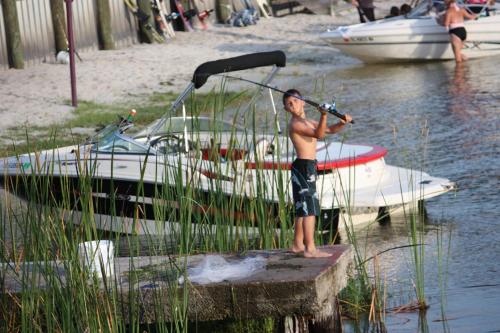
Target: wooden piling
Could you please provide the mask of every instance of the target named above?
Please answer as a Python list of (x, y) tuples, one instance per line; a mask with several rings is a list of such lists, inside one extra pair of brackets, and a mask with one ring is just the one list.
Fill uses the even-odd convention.
[(150, 17), (143, 21), (139, 19), (140, 33), (140, 38), (142, 42), (153, 43), (154, 41), (152, 29), (155, 29), (155, 23), (154, 18), (152, 13), (152, 9), (150, 0), (137, 0), (137, 4), (139, 11)]
[(232, 0), (216, 0), (215, 10), (217, 21), (220, 23), (226, 24), (229, 20), (233, 11), (233, 7)]
[(3, 11), (5, 28), (7, 49), (9, 64), (9, 66), (18, 69), (24, 69), (24, 53), (22, 41), (20, 32), (19, 23), (16, 5), (16, 0), (2, 0), (1, 2)]
[(115, 48), (115, 44), (113, 38), (111, 20), (111, 14), (109, 0), (96, 0), (97, 10), (97, 28), (99, 39), (101, 49), (106, 50), (111, 50)]
[(66, 24), (64, 8), (64, 0), (50, 0), (51, 15), (54, 32), (55, 45), (56, 49), (56, 54), (61, 51), (65, 51), (69, 48), (67, 37)]

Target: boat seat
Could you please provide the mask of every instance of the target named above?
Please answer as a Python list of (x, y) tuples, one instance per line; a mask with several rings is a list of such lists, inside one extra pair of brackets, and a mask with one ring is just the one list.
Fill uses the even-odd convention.
[(249, 154), (249, 159), (254, 160), (262, 161), (268, 154), (272, 153), (271, 147), (271, 143), (265, 138), (260, 138), (260, 139), (256, 141), (255, 145), (250, 149)]
[(245, 152), (244, 150), (238, 149), (215, 148), (210, 147), (208, 148), (201, 149), (202, 153), (202, 160), (209, 160), (214, 162), (222, 159), (234, 161), (243, 159)]

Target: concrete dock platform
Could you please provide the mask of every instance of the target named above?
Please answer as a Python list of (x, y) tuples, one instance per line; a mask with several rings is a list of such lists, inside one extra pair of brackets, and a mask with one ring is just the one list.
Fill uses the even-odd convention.
[[(284, 250), (250, 251), (243, 255), (229, 254), (221, 255), (230, 263), (240, 262), (245, 258), (258, 256), (266, 260), (263, 268), (251, 275), (235, 280), (230, 278), (217, 283), (198, 284), (187, 282), (179, 286), (179, 272), (186, 271), (181, 267), (194, 267), (204, 259), (206, 255), (196, 255), (182, 258), (165, 256), (147, 257), (123, 257), (114, 259), (115, 274), (106, 284), (109, 290), (111, 285), (116, 292), (122, 317), (126, 322), (132, 310), (139, 317), (142, 323), (151, 323), (159, 321), (171, 321), (173, 317), (172, 308), (175, 299), (181, 299), (186, 294), (190, 297), (186, 313), (190, 321), (216, 321), (230, 319), (249, 319), (266, 317), (281, 318), (313, 318), (317, 321), (338, 319), (337, 295), (347, 282), (347, 272), (353, 256), (351, 245), (334, 245), (322, 247), (323, 251), (332, 253), (332, 257), (309, 259)], [(34, 263), (17, 266), (17, 274), (13, 266), (4, 264), (0, 266), (3, 277), (3, 292), (15, 294), (22, 292), (23, 283), (18, 278), (24, 275), (25, 279), (31, 272), (36, 275), (37, 288), (42, 289), (53, 288), (46, 283), (44, 272), (48, 267), (58, 274), (63, 288), (69, 267), (67, 262), (60, 261), (42, 265)], [(99, 280), (100, 286), (104, 291), (104, 282)]]

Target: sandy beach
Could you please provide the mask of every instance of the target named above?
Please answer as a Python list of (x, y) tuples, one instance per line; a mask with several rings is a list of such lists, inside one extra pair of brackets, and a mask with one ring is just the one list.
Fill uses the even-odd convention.
[[(177, 32), (176, 37), (163, 44), (140, 44), (119, 50), (85, 52), (80, 54), (83, 60), (76, 63), (78, 100), (108, 104), (117, 103), (124, 104), (141, 99), (155, 92), (179, 92), (187, 85), (196, 67), (204, 62), (259, 51), (282, 50), (287, 54), (288, 64), (276, 81), (278, 85), (285, 79), (290, 83), (287, 73), (296, 76), (305, 74), (310, 75), (324, 71), (329, 67), (359, 61), (342, 55), (319, 39), (319, 34), (329, 28), (358, 22), (357, 12), (346, 4), (336, 16), (299, 14), (267, 19), (261, 18), (256, 25), (239, 28), (215, 25), (206, 30), (189, 33)], [(45, 63), (21, 70), (11, 70), (0, 71), (0, 114), (2, 118), (0, 125), (0, 132), (15, 128), (56, 124), (72, 116), (69, 68), (67, 64)], [(384, 1), (377, 2), (376, 16), (383, 17), (389, 10), (390, 4)]]

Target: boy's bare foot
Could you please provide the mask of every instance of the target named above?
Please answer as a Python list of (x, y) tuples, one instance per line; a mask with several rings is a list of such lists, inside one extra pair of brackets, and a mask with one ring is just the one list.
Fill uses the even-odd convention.
[(321, 258), (328, 257), (332, 256), (332, 254), (318, 250), (317, 249), (313, 251), (304, 251), (304, 257), (309, 258)]
[(301, 247), (293, 245), (291, 249), (290, 250), (291, 252), (296, 253), (300, 253), (304, 252), (305, 248), (304, 246)]

